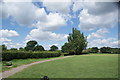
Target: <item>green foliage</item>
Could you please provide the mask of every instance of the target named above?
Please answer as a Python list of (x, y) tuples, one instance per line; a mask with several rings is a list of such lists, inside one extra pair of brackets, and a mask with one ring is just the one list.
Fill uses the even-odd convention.
[(50, 48), (50, 51), (54, 51), (58, 50), (58, 47), (54, 45), (53, 44)]
[(89, 51), (86, 49), (82, 51), (82, 54), (89, 54)]
[(9, 61), (15, 59), (22, 59), (35, 58), (44, 58), (57, 57), (61, 55), (61, 53), (56, 51), (55, 52), (47, 51), (40, 51), (42, 52), (38, 51), (34, 52), (30, 51), (3, 51), (2, 54), (2, 60), (5, 61)]
[(72, 53), (72, 48), (71, 43), (65, 43), (62, 47), (62, 52), (67, 53)]
[(41, 45), (37, 45), (36, 47), (35, 45), (34, 51), (44, 51), (44, 47)]
[(99, 47), (92, 47), (90, 53), (97, 53), (99, 49), (97, 48)]
[(37, 43), (35, 40), (30, 40), (32, 41), (28, 41), (26, 46), (25, 49), (27, 51), (31, 51), (29, 50), (33, 51)]
[(120, 52), (120, 48), (111, 48), (111, 50), (110, 50), (112, 54), (119, 54)]
[(68, 43), (65, 43), (62, 47), (62, 51), (64, 52), (68, 52), (70, 54), (78, 54), (82, 53), (82, 50), (86, 48), (87, 44), (87, 42), (86, 38), (85, 38), (83, 33), (82, 33), (78, 30), (75, 28), (73, 28), (72, 33), (73, 34), (69, 34), (68, 39)]
[(91, 53), (92, 49), (93, 48), (89, 48), (82, 51), (84, 54), (84, 52), (87, 53)]
[(12, 66), (12, 62), (11, 61), (7, 62), (4, 62), (3, 60), (3, 65), (6, 66)]
[(111, 53), (111, 48), (109, 47), (101, 47), (100, 49), (101, 53)]
[(20, 51), (24, 51), (24, 48), (20, 47), (19, 49)]
[(12, 48), (9, 50), (17, 50), (17, 48)]
[(7, 46), (5, 46), (4, 44), (0, 46), (0, 47), (3, 51), (6, 50), (7, 50)]

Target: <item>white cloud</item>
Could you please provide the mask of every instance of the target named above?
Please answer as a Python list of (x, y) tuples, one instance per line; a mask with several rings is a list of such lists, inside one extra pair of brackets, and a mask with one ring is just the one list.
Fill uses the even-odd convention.
[(43, 41), (47, 40), (51, 40), (58, 41), (65, 40), (66, 39), (68, 35), (62, 34), (57, 34), (50, 31), (43, 31), (39, 29), (35, 29), (31, 30), (31, 31), (29, 35), (27, 35), (26, 40), (32, 40), (30, 39), (34, 40), (33, 39), (38, 41), (42, 41), (45, 40)]
[(12, 42), (5, 42), (1, 43), (6, 45), (9, 50), (11, 48), (15, 48), (19, 49), (20, 47), (24, 47), (26, 46), (22, 43), (15, 43), (11, 41)]
[(99, 47), (100, 48), (101, 47), (105, 47), (103, 46), (108, 47), (118, 47), (118, 40), (117, 40), (114, 38), (107, 38), (105, 39), (95, 39), (91, 41), (88, 43), (88, 47)]
[(62, 26), (65, 26), (66, 25), (66, 21), (65, 20), (60, 14), (56, 13), (50, 13), (48, 16), (47, 14), (45, 18), (47, 19), (43, 21), (39, 20), (41, 21), (39, 21), (35, 24), (32, 25), (35, 26), (40, 29), (44, 30), (48, 30), (46, 31), (51, 30), (49, 31), (55, 30)]
[(118, 47), (118, 40), (116, 36), (116, 38), (114, 37), (115, 38), (109, 37), (108, 36), (107, 38), (106, 33), (109, 33), (108, 29), (104, 28), (100, 28), (102, 29), (99, 29), (95, 32), (92, 33), (88, 35), (87, 39), (88, 43), (88, 47), (100, 47), (98, 48), (103, 47), (105, 46), (106, 47)]
[(4, 30), (0, 30), (0, 35), (1, 33), (2, 37), (15, 37), (20, 35), (15, 31), (13, 30), (8, 30), (6, 29)]
[(79, 18), (80, 22), (79, 27), (84, 30), (93, 30), (97, 28), (102, 28), (107, 27), (105, 28), (113, 27), (118, 21), (118, 5), (116, 3), (110, 2), (78, 2), (78, 3), (76, 2), (73, 6), (73, 11), (75, 12), (81, 9), (83, 9), (80, 13)]
[(110, 32), (106, 29), (105, 28), (101, 29), (100, 29), (95, 32), (92, 33), (88, 35), (87, 39), (90, 40), (96, 38), (104, 38), (105, 37), (105, 33), (106, 33)]
[(22, 47), (23, 44), (19, 43), (13, 43), (11, 39), (8, 38), (20, 36), (19, 35), (15, 30), (10, 30), (4, 29), (6, 30), (2, 29), (4, 30), (0, 30), (0, 36), (1, 34), (0, 39), (1, 43), (0, 44), (4, 44), (9, 48), (7, 49), (13, 48), (17, 48)]
[(72, 7), (73, 12), (77, 12), (77, 11), (82, 9), (84, 6), (84, 5), (83, 1), (76, 0), (73, 5), (73, 9)]
[(11, 40), (6, 38), (2, 38), (1, 36), (0, 41), (3, 42), (11, 42)]
[(45, 13), (44, 8), (37, 8), (33, 3), (29, 2), (6, 2), (1, 5), (4, 7), (0, 8), (3, 10), (1, 10), (3, 15), (2, 14), (2, 18), (8, 18), (10, 16), (14, 17), (13, 18), (18, 24), (26, 26), (31, 26), (31, 24), (34, 24), (32, 23), (38, 20), (42, 20), (41, 21), (45, 20), (46, 15), (46, 11)]
[(44, 0), (42, 1), (44, 6), (46, 7), (48, 11), (57, 12), (64, 14), (68, 14), (70, 11), (70, 6), (72, 5), (72, 1), (70, 0), (51, 0), (53, 1), (48, 0)]
[(41, 27), (41, 29), (51, 30), (54, 29), (54, 30), (61, 26), (65, 26), (66, 24), (66, 20), (68, 16), (70, 17), (69, 15), (67, 16), (66, 16), (62, 14), (56, 13), (52, 13), (46, 14), (45, 10), (43, 9), (45, 8), (40, 8), (36, 7), (33, 3), (27, 2), (22, 3), (24, 2), (17, 3), (19, 2), (8, 3), (10, 2), (6, 2), (3, 4), (2, 11), (2, 18), (9, 18), (7, 17), (12, 16), (14, 20), (15, 21), (19, 24), (23, 26), (34, 26)]
[(113, 12), (114, 13), (110, 13), (103, 15), (100, 16), (98, 15), (95, 16), (88, 13), (87, 9), (85, 10), (83, 10), (80, 15), (79, 18), (80, 18), (80, 22), (79, 26), (81, 29), (88, 30), (93, 30), (97, 28), (106, 28), (113, 27), (115, 25), (117, 17), (116, 18), (117, 13)]

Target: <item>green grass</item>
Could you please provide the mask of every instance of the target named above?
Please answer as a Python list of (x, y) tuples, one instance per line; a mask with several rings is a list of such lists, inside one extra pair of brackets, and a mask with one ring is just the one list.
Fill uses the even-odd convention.
[(11, 78), (40, 78), (44, 76), (45, 75), (51, 78), (117, 78), (118, 76), (118, 55), (116, 54), (90, 54), (88, 55), (79, 55), (68, 58), (52, 61), (34, 65), (25, 69), (20, 72), (19, 72), (12, 76), (9, 77)]
[[(53, 59), (51, 58), (42, 58), (40, 59), (18, 59), (12, 60), (12, 65), (13, 63), (12, 67), (10, 67), (2, 65), (2, 62), (0, 62), (0, 67), (2, 67), (2, 69), (0, 69), (0, 72), (8, 70), (12, 68), (14, 68), (25, 64), (29, 64), (33, 62), (40, 61), (48, 59)], [(55, 57), (53, 58), (57, 58), (59, 57)], [(62, 56), (61, 55), (61, 57), (62, 57)]]

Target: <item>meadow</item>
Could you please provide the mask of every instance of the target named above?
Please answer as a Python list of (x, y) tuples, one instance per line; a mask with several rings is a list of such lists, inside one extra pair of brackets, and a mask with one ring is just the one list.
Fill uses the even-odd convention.
[(86, 55), (77, 55), (67, 58), (53, 61), (37, 64), (29, 67), (9, 77), (12, 78), (40, 78), (44, 76), (48, 76), (50, 78), (118, 78), (118, 54), (88, 54)]
[[(8, 61), (4, 61), (0, 62), (0, 67), (2, 67), (2, 69), (0, 69), (0, 72), (5, 72), (3, 71), (9, 70), (16, 67), (23, 65), (28, 64), (35, 62), (40, 61), (51, 59), (53, 58), (40, 58), (41, 59), (16, 59), (9, 61), (12, 62), (12, 66), (8, 66), (4, 65), (5, 62), (9, 62)], [(59, 57), (54, 57), (54, 58), (58, 58)], [(62, 57), (64, 56), (59, 56)]]

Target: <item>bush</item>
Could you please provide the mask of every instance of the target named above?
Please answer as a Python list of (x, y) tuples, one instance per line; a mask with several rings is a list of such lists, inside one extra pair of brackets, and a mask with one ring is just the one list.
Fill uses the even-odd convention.
[(89, 51), (88, 50), (84, 50), (83, 49), (82, 54), (89, 54)]
[(2, 60), (5, 61), (9, 61), (15, 59), (21, 59), (34, 58), (44, 58), (57, 57), (61, 55), (61, 53), (56, 51), (55, 52), (47, 51), (38, 52), (40, 51), (36, 52), (26, 51), (3, 51), (2, 54)]
[(6, 66), (12, 66), (12, 62), (10, 61), (8, 62), (3, 62), (3, 65)]

